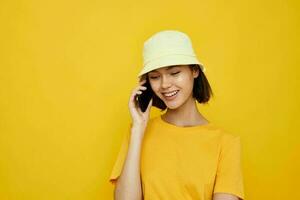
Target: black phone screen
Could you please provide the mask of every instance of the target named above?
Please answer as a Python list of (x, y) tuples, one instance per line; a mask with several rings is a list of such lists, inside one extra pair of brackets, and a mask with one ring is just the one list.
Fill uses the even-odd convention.
[(148, 78), (147, 77), (147, 81), (142, 85), (148, 88), (145, 90), (141, 90), (142, 92), (142, 94), (137, 95), (137, 101), (138, 105), (141, 109), (142, 112), (145, 112), (151, 99), (153, 96), (153, 91), (149, 82)]

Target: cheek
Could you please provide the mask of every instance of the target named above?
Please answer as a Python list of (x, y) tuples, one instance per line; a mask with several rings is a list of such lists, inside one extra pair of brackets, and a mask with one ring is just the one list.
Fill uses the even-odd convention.
[(159, 89), (159, 85), (155, 83), (152, 83), (151, 86), (152, 90), (157, 94)]
[(193, 82), (194, 80), (187, 76), (179, 78), (178, 79), (178, 87), (180, 87), (181, 88), (184, 95), (185, 96), (189, 96), (193, 89)]
[(191, 83), (190, 77), (186, 76), (181, 76), (177, 78), (176, 83), (176, 84), (182, 88), (189, 88), (192, 82)]

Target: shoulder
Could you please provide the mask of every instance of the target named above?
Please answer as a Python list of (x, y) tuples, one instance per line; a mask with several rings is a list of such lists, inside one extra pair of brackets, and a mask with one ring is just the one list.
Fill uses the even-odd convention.
[(224, 144), (237, 141), (239, 142), (240, 140), (240, 135), (237, 134), (221, 126), (214, 124), (213, 124), (210, 129), (216, 132), (221, 142), (222, 143)]
[(224, 129), (225, 128), (219, 128), (220, 136), (221, 155), (223, 156), (228, 155), (233, 156), (231, 157), (235, 158), (240, 155), (241, 149), (241, 138), (240, 136), (229, 131)]

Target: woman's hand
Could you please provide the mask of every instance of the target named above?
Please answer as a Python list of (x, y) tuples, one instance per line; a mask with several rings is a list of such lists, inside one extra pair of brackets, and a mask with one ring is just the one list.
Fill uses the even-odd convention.
[(140, 128), (144, 131), (146, 127), (149, 119), (150, 107), (151, 109), (153, 99), (151, 99), (149, 103), (145, 112), (142, 112), (135, 99), (137, 94), (142, 94), (143, 91), (141, 90), (145, 90), (148, 89), (144, 86), (142, 86), (146, 81), (147, 80), (144, 80), (140, 81), (138, 86), (134, 89), (132, 91), (129, 102), (129, 109), (131, 114), (132, 122), (132, 127)]

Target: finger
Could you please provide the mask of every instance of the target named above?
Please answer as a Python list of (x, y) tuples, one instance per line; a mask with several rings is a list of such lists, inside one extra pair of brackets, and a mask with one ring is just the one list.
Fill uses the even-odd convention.
[(146, 81), (146, 79), (139, 81), (139, 85), (141, 85), (145, 83)]
[(141, 116), (141, 112), (142, 113), (139, 106), (137, 99), (136, 101), (136, 96), (135, 96), (130, 103), (130, 109), (131, 107), (133, 112), (134, 110), (137, 116)]
[(143, 112), (142, 111), (137, 101), (136, 104), (136, 108), (135, 106), (137, 113), (138, 111), (139, 116), (141, 116)]
[(138, 95), (139, 95), (143, 92), (139, 91), (135, 91), (133, 97), (134, 105), (137, 110), (139, 107), (138, 99)]
[(135, 89), (133, 90), (132, 91), (130, 98), (129, 104), (133, 104), (131, 103), (136, 102), (137, 95), (137, 91)]
[(141, 89), (144, 90), (144, 88), (138, 87), (133, 90), (132, 91), (132, 95), (135, 96), (136, 96), (140, 93)]
[(148, 113), (151, 107), (153, 102), (153, 98), (152, 97), (147, 107), (146, 112)]
[(136, 90), (143, 89), (147, 89), (147, 87), (145, 86), (139, 85), (141, 86), (138, 86), (137, 85)]
[(139, 114), (139, 116), (142, 116), (143, 113), (140, 107), (138, 106), (137, 110)]
[(139, 82), (146, 80), (146, 77), (141, 77), (140, 79), (139, 77)]
[(141, 86), (134, 89), (136, 90), (133, 92), (138, 93), (140, 90), (142, 92), (148, 89), (145, 87)]

